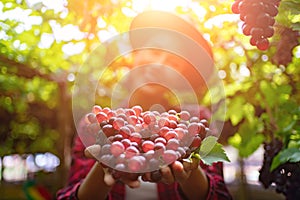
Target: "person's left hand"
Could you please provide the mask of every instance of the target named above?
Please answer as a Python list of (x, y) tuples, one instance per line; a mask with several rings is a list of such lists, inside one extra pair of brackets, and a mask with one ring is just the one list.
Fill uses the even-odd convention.
[[(160, 182), (164, 183), (169, 184), (176, 182), (180, 184), (184, 184), (188, 178), (189, 178), (192, 171), (198, 169), (199, 165), (199, 160), (194, 158), (192, 158), (190, 162), (186, 161), (176, 161), (169, 165), (162, 168), (158, 171), (154, 172), (156, 173), (156, 178), (154, 178), (152, 172), (148, 172), (143, 175), (142, 178), (143, 181), (156, 182)], [(158, 176), (160, 176), (160, 180), (158, 180)]]
[(101, 146), (96, 144), (94, 145), (89, 146), (84, 150), (84, 154), (87, 158), (91, 158), (93, 159), (100, 164), (103, 170), (104, 174), (104, 181), (107, 186), (113, 186), (116, 182), (118, 180), (122, 182), (132, 188), (137, 188), (140, 186), (140, 182), (138, 179), (138, 178), (140, 174), (136, 173), (130, 173), (117, 171), (108, 166), (105, 166), (102, 164), (100, 162), (97, 158), (101, 151)]

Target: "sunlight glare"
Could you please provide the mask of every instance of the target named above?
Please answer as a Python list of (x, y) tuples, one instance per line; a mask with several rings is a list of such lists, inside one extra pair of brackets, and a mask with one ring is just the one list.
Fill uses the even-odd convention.
[(233, 14), (220, 14), (222, 15), (218, 15), (209, 19), (209, 20), (205, 22), (204, 26), (207, 28), (212, 28), (214, 26), (220, 27), (221, 28), (222, 27), (224, 22), (234, 22), (239, 21), (239, 17), (237, 15)]
[(159, 0), (151, 0), (150, 3), (152, 9), (158, 10), (171, 11), (175, 9), (178, 4), (178, 0), (163, 0), (165, 1)]
[(148, 9), (155, 10), (171, 11), (175, 11), (176, 7), (180, 6), (184, 8), (188, 6), (191, 1), (192, 0), (133, 0), (132, 3), (132, 9), (137, 12), (141, 12)]
[(218, 73), (219, 78), (221, 79), (225, 79), (227, 75), (226, 71), (222, 70), (219, 70)]
[(300, 46), (299, 46), (297, 47), (296, 48), (295, 53), (295, 57), (298, 58), (300, 58)]
[(41, 36), (40, 43), (39, 41), (38, 47), (42, 49), (46, 49), (50, 48), (54, 41), (55, 40), (53, 34), (49, 33), (43, 33)]
[(236, 46), (235, 48), (234, 46), (234, 52), (235, 52), (240, 56), (244, 56), (245, 54), (245, 53), (244, 49), (240, 46)]
[(239, 72), (241, 76), (245, 77), (249, 77), (250, 76), (250, 72), (246, 65), (240, 65)]
[(132, 9), (137, 12), (143, 12), (141, 11), (145, 10), (146, 7), (149, 7), (149, 0), (132, 0)]
[(262, 60), (266, 62), (266, 61), (270, 60), (269, 59), (268, 55), (265, 55), (265, 54), (261, 56)]
[(65, 54), (65, 55), (70, 56), (74, 55), (79, 54), (83, 51), (85, 47), (85, 43), (84, 42), (80, 42), (76, 43), (70, 42), (70, 43), (63, 45), (62, 49)]
[(197, 16), (199, 20), (202, 20), (206, 14), (208, 12), (203, 7), (198, 4), (200, 3), (195, 2), (191, 2), (191, 5), (190, 6), (193, 11)]
[(64, 10), (67, 3), (67, 1), (65, 0), (43, 0), (43, 4), (49, 9), (53, 9), (55, 12), (59, 12)]
[(58, 41), (70, 41), (74, 39), (75, 40), (82, 40), (85, 36), (85, 34), (79, 30), (79, 27), (71, 24), (68, 24), (64, 26), (63, 27), (55, 21), (54, 20), (50, 20), (49, 23), (53, 31), (54, 36), (57, 42)]
[(41, 3), (48, 9), (52, 9), (56, 12), (60, 12), (64, 10), (66, 10), (67, 0), (28, 0), (26, 1), (29, 6), (29, 7), (33, 7), (36, 4)]
[(101, 28), (105, 28), (107, 25), (106, 21), (101, 17), (98, 17), (97, 22), (98, 27)]
[(136, 16), (137, 13), (135, 11), (128, 7), (124, 7), (123, 6), (122, 11), (124, 14), (125, 15), (129, 17), (133, 17)]

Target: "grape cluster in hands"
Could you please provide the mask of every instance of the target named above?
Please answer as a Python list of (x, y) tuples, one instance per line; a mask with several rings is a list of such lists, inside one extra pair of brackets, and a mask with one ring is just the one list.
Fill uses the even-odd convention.
[(122, 172), (140, 174), (147, 172), (151, 172), (154, 180), (156, 175), (159, 179), (159, 169), (172, 163), (177, 160), (182, 160), (190, 158), (193, 154), (200, 146), (203, 139), (207, 136), (210, 131), (207, 119), (199, 119), (199, 117), (191, 116), (188, 111), (175, 112), (175, 110), (171, 110), (161, 113), (154, 111), (143, 111), (140, 106), (134, 106), (131, 108), (121, 108), (114, 110), (107, 108), (102, 108), (97, 105), (93, 107), (93, 111), (87, 115), (87, 120), (91, 123), (97, 122), (100, 126), (100, 130), (97, 134), (97, 142), (101, 147), (101, 151), (97, 157), (103, 166), (111, 169), (115, 177), (121, 176)]
[(269, 47), (269, 38), (274, 35), (274, 28), (275, 18), (278, 13), (278, 7), (281, 0), (235, 0), (231, 8), (232, 12), (240, 15), (240, 18), (243, 22), (242, 28), (243, 34), (247, 36), (251, 36), (250, 40), (250, 44), (257, 47), (260, 50), (267, 50)]

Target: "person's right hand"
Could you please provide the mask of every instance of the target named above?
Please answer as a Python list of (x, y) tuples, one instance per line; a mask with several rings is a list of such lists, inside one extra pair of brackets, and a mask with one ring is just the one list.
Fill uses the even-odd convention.
[(132, 173), (122, 172), (117, 171), (109, 167), (103, 165), (97, 158), (97, 157), (101, 152), (101, 146), (97, 144), (95, 144), (87, 147), (84, 152), (85, 156), (89, 158), (95, 159), (101, 166), (104, 172), (104, 181), (107, 186), (113, 186), (118, 179), (120, 181), (132, 188), (138, 188), (140, 185), (140, 181), (138, 180), (139, 174)]

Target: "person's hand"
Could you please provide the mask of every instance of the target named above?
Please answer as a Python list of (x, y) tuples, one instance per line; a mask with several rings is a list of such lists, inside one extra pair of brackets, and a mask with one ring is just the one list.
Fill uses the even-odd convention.
[(85, 156), (89, 158), (96, 159), (96, 160), (101, 166), (104, 172), (104, 181), (107, 186), (113, 186), (118, 179), (120, 181), (132, 188), (137, 188), (140, 186), (140, 182), (137, 178), (141, 175), (140, 174), (130, 173), (118, 171), (109, 167), (104, 165), (97, 160), (97, 157), (100, 155), (101, 151), (101, 146), (96, 144), (87, 147), (84, 152)]
[(169, 165), (164, 167), (159, 170), (152, 172), (146, 173), (142, 176), (142, 180), (144, 181), (155, 182), (160, 182), (164, 183), (169, 184), (176, 182), (180, 184), (184, 184), (188, 179), (189, 178), (192, 171), (198, 169), (199, 165), (199, 160), (193, 158), (189, 161), (176, 161)]

